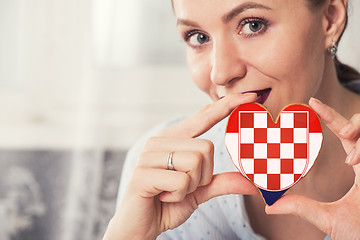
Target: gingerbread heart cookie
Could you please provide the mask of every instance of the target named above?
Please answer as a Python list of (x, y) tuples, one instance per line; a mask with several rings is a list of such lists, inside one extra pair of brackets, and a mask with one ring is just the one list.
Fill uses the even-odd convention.
[(241, 174), (253, 182), (260, 191), (266, 203), (270, 206), (277, 200), (291, 187), (307, 174), (313, 165), (320, 151), (323, 138), (320, 121), (315, 113), (309, 106), (302, 104), (295, 104), (289, 105), (283, 109), (275, 121), (265, 107), (257, 103), (248, 103), (240, 106), (233, 111), (229, 118), (225, 136), (226, 145), (233, 162)]

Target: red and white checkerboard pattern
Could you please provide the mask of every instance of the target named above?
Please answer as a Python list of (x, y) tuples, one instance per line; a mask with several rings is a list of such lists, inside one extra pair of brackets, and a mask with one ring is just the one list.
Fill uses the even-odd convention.
[[(271, 117), (265, 109), (261, 108), (257, 104), (253, 110), (248, 106), (244, 109), (238, 108), (236, 112), (237, 117), (232, 116), (233, 121), (237, 119), (237, 132), (232, 131), (235, 123), (230, 123), (230, 118), (226, 134), (226, 143), (230, 154), (235, 164), (243, 175), (255, 183), (256, 186), (265, 190), (276, 191), (287, 189), (297, 182), (300, 178), (306, 174), (313, 164), (316, 158), (320, 148), (322, 140), (321, 127), (319, 132), (317, 128), (310, 128), (310, 125), (313, 121), (314, 114), (311, 109), (303, 105), (297, 105), (301, 109), (283, 110), (276, 123), (274, 123)], [(312, 147), (311, 143), (317, 145)]]

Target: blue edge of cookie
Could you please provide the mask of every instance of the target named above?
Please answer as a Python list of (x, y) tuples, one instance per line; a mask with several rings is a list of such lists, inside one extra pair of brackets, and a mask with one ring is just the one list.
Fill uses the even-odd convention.
[(271, 205), (275, 203), (288, 189), (281, 191), (271, 192), (273, 191), (267, 191), (259, 188), (259, 191), (260, 189), (262, 195), (265, 200), (266, 204), (270, 206)]

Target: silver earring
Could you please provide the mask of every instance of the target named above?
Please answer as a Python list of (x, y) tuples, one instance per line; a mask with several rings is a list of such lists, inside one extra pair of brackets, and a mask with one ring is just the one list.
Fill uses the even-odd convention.
[(333, 59), (337, 56), (336, 55), (338, 48), (338, 44), (334, 41), (333, 40), (331, 48), (329, 48), (329, 52), (332, 59)]

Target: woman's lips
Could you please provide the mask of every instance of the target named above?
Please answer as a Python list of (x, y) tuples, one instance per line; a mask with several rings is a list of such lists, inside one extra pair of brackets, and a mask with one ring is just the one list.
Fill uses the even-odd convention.
[(255, 93), (257, 94), (257, 98), (255, 102), (260, 104), (264, 104), (268, 97), (271, 91), (271, 88), (268, 88), (260, 90), (255, 90), (251, 91), (243, 92), (243, 94), (246, 93)]

